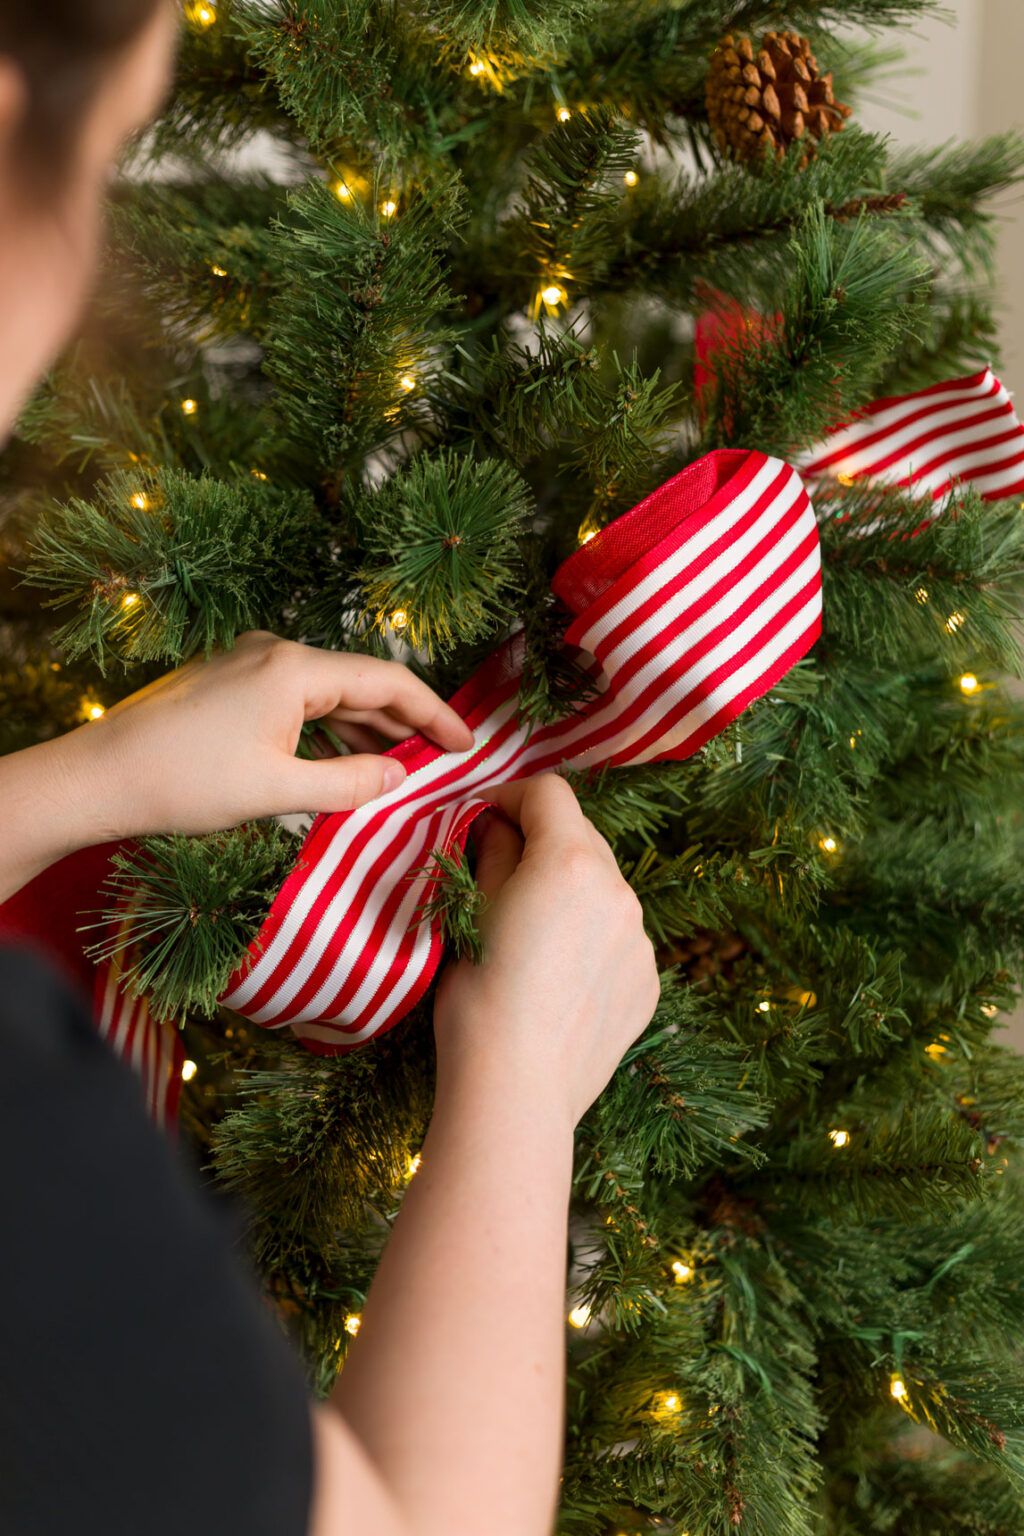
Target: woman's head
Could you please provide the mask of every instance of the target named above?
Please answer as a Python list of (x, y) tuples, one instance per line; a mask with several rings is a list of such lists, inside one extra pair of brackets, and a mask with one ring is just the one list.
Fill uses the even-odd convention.
[(162, 101), (169, 79), (177, 15), (173, 0), (0, 0), (0, 343), (5, 366), (0, 381), (0, 442), (21, 402), (72, 331), (93, 275), (99, 244), (103, 193), (113, 164), (126, 138), (148, 120)]

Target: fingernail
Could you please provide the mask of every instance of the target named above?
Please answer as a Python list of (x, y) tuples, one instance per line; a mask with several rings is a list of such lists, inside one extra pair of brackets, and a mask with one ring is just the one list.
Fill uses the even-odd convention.
[(383, 780), (381, 793), (386, 793), (398, 787), (406, 777), (404, 766), (394, 759), (388, 759), (385, 763), (383, 775)]

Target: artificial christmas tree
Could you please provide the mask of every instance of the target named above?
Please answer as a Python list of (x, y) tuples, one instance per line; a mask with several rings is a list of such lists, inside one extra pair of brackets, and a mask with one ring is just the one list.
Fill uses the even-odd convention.
[[(1015, 137), (911, 156), (855, 126), (738, 165), (720, 154), (705, 99), (721, 38), (790, 28), (844, 101), (870, 78), (874, 55), (840, 40), (832, 3), (339, 5), (189, 4), (176, 97), (114, 194), (107, 271), (82, 339), (30, 406), (4, 459), (4, 744), (11, 749), (71, 727), (183, 660), (256, 625), (318, 645), (397, 655), (448, 698), (485, 677), (524, 753), (584, 744), (601, 710), (632, 708), (636, 656), (654, 693), (585, 763), (560, 754), (574, 787), (639, 895), (664, 970), (657, 1015), (578, 1128), (566, 1458), (559, 1531), (569, 1536), (662, 1531), (780, 1536), (1024, 1531), (1024, 1377), (1018, 1364), (1024, 1247), (1015, 1146), (1024, 1131), (1024, 1071), (993, 1034), (1020, 981), (1024, 905), (1017, 817), (1024, 721), (998, 679), (1018, 664), (1012, 633), (1021, 575), (1019, 423), (987, 364), (998, 355), (984, 286), (992, 232), (983, 199), (1020, 175), (1024, 152)], [(334, 1377), (431, 1112), (430, 979), (405, 1011), (353, 1012), (350, 976), (404, 935), (471, 948), (476, 900), (471, 869), (440, 813), (397, 878), (418, 873), (430, 900), (371, 933), (323, 1004), (324, 981), (379, 887), (344, 890), (326, 932), (309, 936), (298, 1010), (276, 1012), (239, 969), (309, 883), (322, 836), (259, 821), (222, 835), (153, 837), (76, 863), (55, 935), (138, 986), (121, 997), (171, 1033), (183, 1131), (207, 1155), (213, 1185), (245, 1195), (252, 1251), (321, 1388)], [(676, 569), (709, 505), (720, 515), (730, 623), (690, 568)], [(742, 495), (761, 474), (785, 503), (757, 555), (767, 579), (750, 598)], [(715, 645), (729, 678), (763, 650), (777, 594), (794, 634), (717, 713)], [(921, 0), (853, 0), (842, 19), (898, 24), (929, 9)], [(694, 318), (710, 307), (748, 319), (716, 326), (696, 388)], [(627, 531), (669, 507), (658, 541), (609, 562)], [(681, 612), (705, 629), (695, 656), (671, 650)], [(338, 748), (311, 726), (303, 752)], [(939, 1438), (907, 1438), (911, 1419)]]

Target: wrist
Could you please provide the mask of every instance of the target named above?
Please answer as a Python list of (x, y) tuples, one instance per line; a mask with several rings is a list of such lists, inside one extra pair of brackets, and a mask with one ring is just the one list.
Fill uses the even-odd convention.
[(540, 1066), (493, 1051), (470, 1058), (465, 1055), (438, 1058), (434, 1115), (467, 1117), (511, 1130), (521, 1125), (533, 1136), (569, 1147), (570, 1162), (574, 1143), (575, 1120), (566, 1086)]
[(131, 834), (124, 824), (124, 812), (128, 797), (127, 788), (105, 757), (97, 734), (101, 728), (99, 722), (90, 722), (40, 745), (50, 753), (46, 765), (52, 799), (62, 810), (64, 835), (69, 841), (68, 851), (120, 839)]

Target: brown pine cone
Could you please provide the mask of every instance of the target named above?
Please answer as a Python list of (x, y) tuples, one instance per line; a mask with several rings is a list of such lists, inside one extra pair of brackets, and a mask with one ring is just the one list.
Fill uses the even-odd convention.
[(731, 980), (736, 964), (740, 957), (749, 952), (749, 946), (740, 935), (733, 933), (716, 934), (708, 930), (699, 929), (686, 938), (676, 938), (656, 947), (656, 960), (660, 970), (679, 965), (690, 982), (706, 990), (709, 977), (720, 974), (727, 980)]
[(746, 163), (771, 155), (780, 158), (792, 141), (808, 140), (800, 165), (807, 165), (816, 141), (842, 128), (852, 109), (834, 98), (831, 73), (821, 75), (807, 39), (790, 32), (767, 32), (756, 53), (750, 37), (725, 36), (712, 56), (706, 83), (706, 102), (710, 126), (721, 150)]

